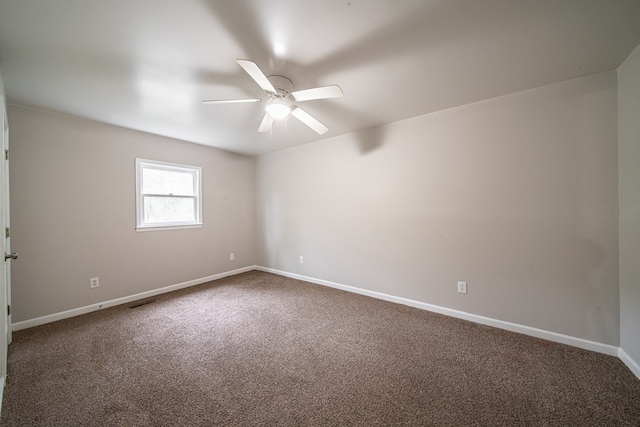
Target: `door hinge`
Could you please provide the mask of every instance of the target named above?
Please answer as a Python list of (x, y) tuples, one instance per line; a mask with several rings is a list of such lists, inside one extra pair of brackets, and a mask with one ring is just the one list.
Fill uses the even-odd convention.
[(5, 230), (5, 238), (10, 238), (10, 231), (9, 227), (6, 227)]
[(11, 315), (11, 307), (9, 304), (7, 307), (7, 314), (8, 316)]
[(8, 160), (9, 158), (9, 149), (5, 149), (5, 160)]

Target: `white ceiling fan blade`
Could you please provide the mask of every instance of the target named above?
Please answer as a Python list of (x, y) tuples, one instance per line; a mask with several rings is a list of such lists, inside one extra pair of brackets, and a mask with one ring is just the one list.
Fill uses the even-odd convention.
[(334, 84), (332, 85), (320, 87), (297, 91), (291, 92), (296, 102), (320, 99), (324, 99), (338, 97), (342, 96), (343, 92), (339, 86)]
[(328, 128), (312, 116), (303, 110), (298, 107), (294, 107), (291, 112), (291, 116), (292, 115), (321, 135), (327, 132)]
[(263, 90), (267, 92), (276, 93), (276, 89), (260, 69), (254, 62), (247, 60), (237, 59), (236, 61)]
[(259, 127), (258, 131), (259, 133), (268, 132), (272, 129), (271, 128), (273, 122), (273, 118), (267, 113), (264, 117)]
[(254, 99), (230, 99), (210, 100), (206, 100), (202, 101), (202, 103), (207, 104), (218, 104), (239, 103), (249, 103), (260, 102), (261, 100), (256, 98)]

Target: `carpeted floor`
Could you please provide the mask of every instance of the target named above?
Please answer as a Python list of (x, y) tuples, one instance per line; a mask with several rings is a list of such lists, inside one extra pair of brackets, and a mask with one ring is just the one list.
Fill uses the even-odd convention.
[(14, 333), (9, 356), (9, 373), (0, 422), (2, 426), (272, 426), (403, 425), (430, 426), (640, 426), (640, 381), (616, 358), (312, 284), (255, 271), (153, 298), (147, 305), (116, 307)]

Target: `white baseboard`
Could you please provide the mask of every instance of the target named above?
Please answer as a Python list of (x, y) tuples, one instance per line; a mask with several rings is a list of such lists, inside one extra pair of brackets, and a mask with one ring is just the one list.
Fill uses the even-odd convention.
[(629, 354), (624, 351), (624, 349), (620, 348), (619, 351), (618, 355), (619, 357), (636, 376), (640, 379), (640, 363), (639, 363), (632, 358)]
[(210, 276), (164, 287), (132, 295), (73, 309), (24, 321), (18, 322), (12, 324), (12, 331), (16, 331), (80, 315), (94, 311), (126, 303), (151, 297), (173, 291), (216, 280), (226, 277), (254, 270), (256, 266), (247, 266), (247, 267), (225, 272)]
[(535, 337), (613, 356), (619, 356), (619, 347), (587, 340), (558, 333), (500, 320), (486, 317), (452, 309), (404, 298), (368, 290), (319, 279), (260, 266), (256, 266), (257, 270), (263, 271), (308, 282), (343, 290), (413, 307), (473, 322)]

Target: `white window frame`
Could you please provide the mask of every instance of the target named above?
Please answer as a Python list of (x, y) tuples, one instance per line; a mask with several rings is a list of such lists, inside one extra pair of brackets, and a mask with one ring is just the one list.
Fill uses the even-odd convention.
[[(145, 159), (136, 158), (136, 230), (141, 231), (182, 228), (187, 228), (202, 227), (202, 171), (201, 167), (185, 165)], [(142, 193), (143, 169), (154, 169), (168, 171), (178, 171), (183, 173), (187, 172), (193, 174), (194, 180), (194, 196), (182, 196), (185, 197), (193, 197), (196, 208), (196, 217), (194, 221), (180, 221), (155, 223), (144, 223), (144, 196), (153, 196), (157, 197), (159, 195), (145, 194)]]

